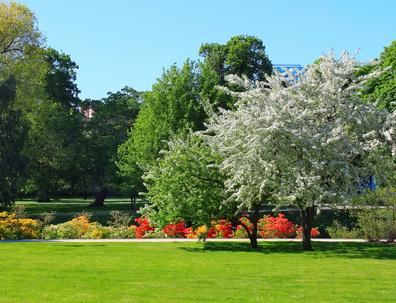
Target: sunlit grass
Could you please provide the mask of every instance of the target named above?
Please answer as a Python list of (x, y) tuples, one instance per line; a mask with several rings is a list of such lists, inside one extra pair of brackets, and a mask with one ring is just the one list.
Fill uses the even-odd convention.
[(396, 284), (396, 246), (361, 243), (314, 243), (315, 252), (301, 252), (299, 243), (260, 243), (260, 250), (252, 251), (247, 243), (231, 243), (210, 242), (204, 243), (0, 243), (0, 302), (7, 302), (395, 302)]

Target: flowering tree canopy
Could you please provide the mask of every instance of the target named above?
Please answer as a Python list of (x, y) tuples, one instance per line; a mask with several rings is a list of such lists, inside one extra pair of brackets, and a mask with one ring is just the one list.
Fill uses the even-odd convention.
[[(358, 92), (370, 76), (356, 77), (357, 64), (353, 57), (344, 52), (338, 60), (330, 53), (320, 58), (316, 63), (306, 67), (301, 74), (278, 73), (267, 78), (267, 83), (253, 82), (235, 76), (229, 77), (229, 81), (245, 88), (244, 92), (229, 92), (239, 98), (236, 111), (221, 110), (219, 114), (213, 114), (210, 119), (204, 136), (211, 146), (224, 157), (221, 167), (228, 176), (224, 186), (232, 193), (230, 198), (238, 201), (240, 208), (250, 208), (259, 200), (267, 196), (273, 197), (273, 202), (279, 205), (294, 205), (303, 210), (302, 216), (313, 217), (313, 207), (326, 203), (343, 203), (359, 191), (370, 175), (375, 175), (378, 182), (382, 182), (393, 168), (392, 150), (395, 155), (395, 134), (394, 130), (395, 116), (377, 108), (376, 105), (363, 102)], [(306, 248), (310, 249), (310, 238), (307, 234), (309, 244)], [(312, 228), (308, 221), (307, 229)]]

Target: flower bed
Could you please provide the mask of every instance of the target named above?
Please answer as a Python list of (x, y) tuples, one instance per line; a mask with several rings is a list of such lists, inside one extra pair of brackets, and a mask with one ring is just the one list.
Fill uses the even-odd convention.
[[(168, 224), (162, 228), (151, 224), (148, 218), (142, 217), (135, 218), (135, 224), (123, 226), (118, 225), (104, 226), (97, 222), (90, 222), (89, 218), (86, 214), (79, 215), (69, 221), (59, 224), (45, 225), (42, 221), (25, 218), (17, 218), (16, 214), (4, 212), (0, 212), (0, 239), (79, 239), (134, 238), (138, 239), (149, 238), (186, 238), (195, 239), (218, 238), (247, 238), (248, 236), (245, 227), (252, 231), (252, 225), (247, 217), (243, 217), (239, 218), (240, 224), (234, 226), (231, 222), (226, 219), (212, 220), (209, 226), (203, 225), (195, 228), (188, 226), (182, 221), (175, 223)], [(278, 214), (278, 217), (266, 216), (259, 220), (258, 227), (258, 237), (265, 238), (290, 238), (301, 237), (301, 228), (290, 221), (282, 214)], [(312, 237), (319, 237), (319, 232), (317, 228), (313, 228), (311, 233)]]

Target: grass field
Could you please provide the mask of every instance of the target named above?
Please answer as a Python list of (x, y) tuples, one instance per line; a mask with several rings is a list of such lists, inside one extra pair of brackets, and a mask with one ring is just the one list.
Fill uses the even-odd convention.
[(206, 243), (0, 243), (0, 302), (316, 302), (396, 302), (396, 246), (361, 243), (314, 243), (315, 252), (300, 252), (301, 243), (260, 243), (260, 251), (251, 251), (247, 243), (234, 243), (210, 242)]
[[(16, 201), (16, 206), (24, 206), (26, 214), (30, 217), (34, 218), (38, 218), (45, 212), (54, 211), (56, 216), (54, 224), (64, 222), (74, 217), (78, 213), (85, 211), (92, 213), (92, 220), (105, 224), (107, 221), (112, 210), (116, 210), (128, 212), (132, 215), (136, 214), (131, 208), (130, 200), (126, 198), (117, 198), (107, 199), (105, 203), (105, 207), (95, 208), (91, 208), (87, 206), (93, 201), (93, 198), (88, 199), (76, 198), (71, 198), (65, 199), (54, 200), (53, 202), (45, 203), (38, 202), (34, 200), (22, 200)], [(136, 206), (137, 207), (141, 206), (138, 202)]]

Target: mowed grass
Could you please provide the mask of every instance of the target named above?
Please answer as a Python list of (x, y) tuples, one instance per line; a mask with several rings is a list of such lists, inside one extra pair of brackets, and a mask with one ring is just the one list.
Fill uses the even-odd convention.
[[(33, 200), (24, 200), (16, 201), (16, 206), (23, 206), (27, 215), (32, 218), (40, 218), (44, 212), (55, 212), (55, 223), (61, 223), (71, 219), (77, 214), (85, 211), (92, 214), (92, 220), (105, 224), (109, 218), (111, 211), (116, 210), (130, 213), (133, 217), (136, 211), (132, 210), (130, 200), (126, 198), (116, 198), (106, 199), (104, 207), (94, 208), (88, 206), (95, 198), (84, 199), (80, 198), (69, 198), (67, 199), (61, 199), (46, 203), (40, 202)], [(135, 208), (142, 206), (142, 201), (135, 204)]]
[(193, 243), (0, 243), (0, 302), (316, 302), (396, 302), (396, 246), (361, 243), (314, 243), (315, 252), (301, 252), (300, 243), (261, 243), (259, 251), (252, 251), (247, 243), (223, 243), (219, 242)]

